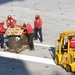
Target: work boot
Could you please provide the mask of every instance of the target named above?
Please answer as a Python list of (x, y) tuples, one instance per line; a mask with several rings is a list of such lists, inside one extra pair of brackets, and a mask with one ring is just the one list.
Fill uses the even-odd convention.
[(28, 50), (33, 51), (36, 49), (33, 48)]

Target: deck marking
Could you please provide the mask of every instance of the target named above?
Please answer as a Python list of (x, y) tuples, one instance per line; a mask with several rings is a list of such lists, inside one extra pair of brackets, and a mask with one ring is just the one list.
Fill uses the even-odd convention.
[(39, 57), (32, 56), (19, 54), (7, 52), (0, 52), (0, 56), (4, 57), (17, 59), (22, 60), (30, 61), (39, 63), (48, 64), (55, 65), (54, 61), (51, 59), (50, 59)]
[(35, 43), (33, 44), (39, 46), (50, 47), (55, 47), (53, 45), (49, 45), (43, 44)]

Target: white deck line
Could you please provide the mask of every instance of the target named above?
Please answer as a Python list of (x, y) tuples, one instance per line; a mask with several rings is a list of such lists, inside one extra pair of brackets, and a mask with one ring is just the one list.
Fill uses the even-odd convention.
[(35, 62), (39, 63), (48, 64), (55, 65), (54, 61), (51, 59), (44, 58), (32, 56), (19, 54), (7, 52), (0, 52), (0, 56), (4, 57), (17, 59), (22, 60)]
[(55, 47), (52, 45), (47, 45), (43, 44), (35, 43), (33, 44), (39, 46), (50, 47)]

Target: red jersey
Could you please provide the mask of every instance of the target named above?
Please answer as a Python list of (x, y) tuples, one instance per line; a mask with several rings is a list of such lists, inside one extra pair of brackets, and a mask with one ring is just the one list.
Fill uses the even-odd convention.
[(14, 23), (17, 21), (13, 18), (9, 19), (7, 19), (6, 22), (7, 27), (14, 27)]
[(0, 25), (0, 34), (4, 34), (5, 32), (4, 27), (1, 23)]
[(38, 28), (42, 27), (42, 19), (40, 18), (36, 19), (34, 21), (34, 28)]
[(30, 24), (26, 24), (28, 25), (24, 28), (24, 31), (25, 29), (28, 34), (33, 34), (34, 32), (31, 25)]

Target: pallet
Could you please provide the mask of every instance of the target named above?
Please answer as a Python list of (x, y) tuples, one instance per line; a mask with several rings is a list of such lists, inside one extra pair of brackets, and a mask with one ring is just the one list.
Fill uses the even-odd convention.
[(15, 49), (11, 49), (9, 48), (3, 50), (5, 51), (17, 53), (19, 53), (29, 48), (29, 45), (23, 45), (19, 48)]
[(16, 27), (12, 28), (8, 28), (5, 33), (7, 36), (13, 36), (14, 35), (21, 36), (23, 31), (21, 28), (22, 27)]

